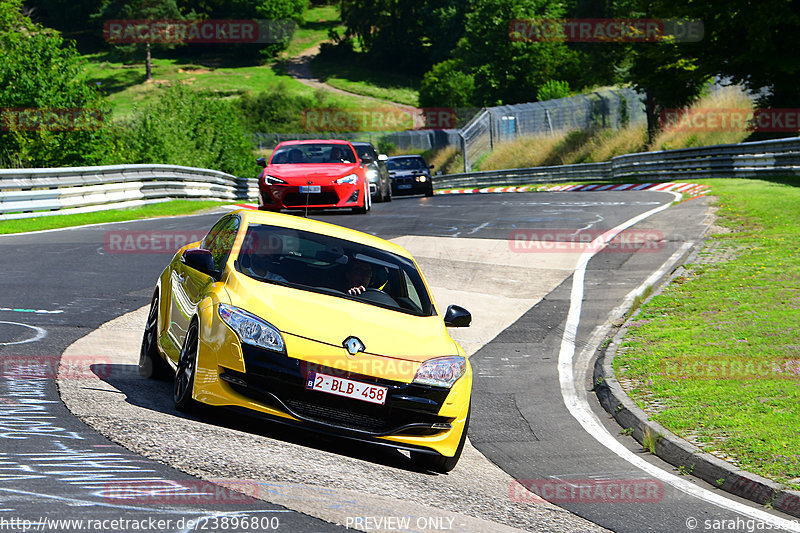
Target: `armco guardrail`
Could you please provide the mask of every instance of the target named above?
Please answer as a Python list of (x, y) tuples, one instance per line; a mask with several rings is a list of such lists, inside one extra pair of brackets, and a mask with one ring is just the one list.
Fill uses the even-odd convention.
[(579, 180), (611, 180), (628, 179), (632, 181), (647, 181), (680, 180), (710, 178), (744, 178), (790, 176), (800, 175), (800, 138), (712, 146), (696, 148), (629, 154), (615, 157), (610, 162), (463, 173), (433, 177), (435, 188), (485, 187), (489, 186)]
[(178, 198), (183, 199), (227, 200), (252, 201), (257, 200), (258, 189), (257, 180), (241, 178), (214, 170), (168, 165), (116, 165), (110, 166), (33, 169), (0, 169), (0, 219), (26, 218), (59, 214), (88, 212), (147, 204)]

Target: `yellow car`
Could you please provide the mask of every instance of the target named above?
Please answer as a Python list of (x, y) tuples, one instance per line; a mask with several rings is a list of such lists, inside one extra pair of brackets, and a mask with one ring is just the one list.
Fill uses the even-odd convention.
[(461, 455), (469, 424), (472, 371), (461, 347), (450, 337), (446, 328), (468, 326), (471, 320), (469, 312), (453, 304), (442, 316), (414, 259), (400, 246), (364, 233), (295, 216), (241, 209), (221, 217), (202, 241), (181, 248), (159, 278), (152, 300), (141, 348), (139, 371), (143, 377), (174, 376), (174, 406), (187, 411), (196, 403), (240, 409), (281, 422), (407, 450), (419, 467), (438, 472), (451, 471)]

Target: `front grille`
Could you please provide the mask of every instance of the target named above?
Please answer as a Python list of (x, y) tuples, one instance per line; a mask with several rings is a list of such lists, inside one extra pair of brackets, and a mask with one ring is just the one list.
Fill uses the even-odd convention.
[(324, 423), (334, 423), (340, 426), (358, 430), (368, 430), (380, 432), (386, 431), (390, 427), (386, 419), (356, 412), (352, 410), (339, 408), (321, 404), (318, 402), (314, 403), (295, 399), (286, 399), (285, 402), (293, 411), (304, 416), (304, 417)]
[(287, 206), (324, 205), (334, 205), (338, 203), (339, 199), (338, 195), (334, 192), (323, 192), (319, 193), (287, 193), (283, 199), (283, 204)]

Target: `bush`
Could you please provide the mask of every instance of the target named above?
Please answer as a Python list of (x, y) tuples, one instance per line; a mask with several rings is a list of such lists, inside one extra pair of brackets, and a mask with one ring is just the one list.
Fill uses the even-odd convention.
[(327, 104), (327, 99), (324, 91), (319, 91), (312, 97), (292, 94), (282, 82), (259, 94), (243, 94), (238, 103), (247, 131), (252, 132), (293, 133), (306, 130), (303, 118), (304, 110), (324, 108)]
[(244, 127), (237, 108), (232, 104), (195, 92), (178, 84), (166, 89), (162, 97), (137, 112), (122, 137), (126, 152), (119, 163), (170, 164), (220, 170), (234, 175), (246, 177), (253, 173), (253, 145)]
[[(82, 61), (72, 44), (66, 45), (58, 33), (33, 23), (21, 13), (21, 2), (17, 0), (0, 0), (0, 108), (29, 110), (25, 112), (5, 111), (0, 119), (5, 127), (0, 130), (0, 166), (23, 167), (46, 167), (75, 166), (99, 163), (105, 156), (105, 151), (113, 142), (102, 122), (102, 110), (106, 105), (96, 88), (88, 84), (82, 71)], [(70, 115), (78, 119), (64, 120), (59, 126), (47, 126), (30, 122), (23, 125), (17, 120), (25, 116), (56, 117), (55, 109), (63, 117)]]
[(456, 108), (469, 106), (472, 101), (474, 90), (474, 80), (472, 75), (463, 72), (460, 68), (459, 62), (455, 60), (447, 60), (433, 66), (430, 71), (425, 74), (421, 83), (419, 100), (421, 107), (445, 107)]
[(570, 95), (570, 89), (569, 85), (566, 81), (550, 80), (540, 87), (537, 92), (537, 101), (543, 101), (563, 98)]

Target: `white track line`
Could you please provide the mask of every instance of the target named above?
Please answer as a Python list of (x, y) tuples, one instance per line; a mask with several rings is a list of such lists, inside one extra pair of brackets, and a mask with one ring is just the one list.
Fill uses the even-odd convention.
[[(716, 493), (693, 484), (646, 461), (626, 448), (609, 433), (587, 403), (578, 395), (574, 375), (573, 363), (575, 352), (575, 344), (580, 319), (584, 289), (585, 272), (589, 261), (601, 248), (620, 232), (649, 217), (668, 208), (671, 204), (665, 204), (659, 207), (636, 216), (596, 238), (582, 255), (574, 271), (569, 310), (560, 349), (558, 367), (562, 395), (566, 406), (572, 415), (591, 436), (619, 457), (654, 477), (691, 496), (699, 498), (723, 508), (769, 524), (773, 527), (791, 531), (800, 532), (800, 525), (798, 521), (784, 519), (735, 501)], [(678, 193), (672, 193), (678, 202), (682, 196)]]

